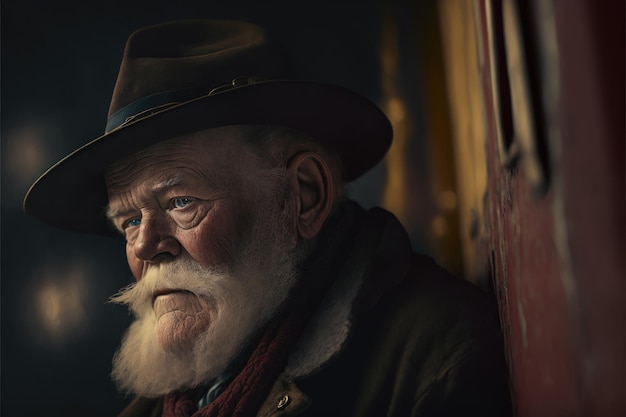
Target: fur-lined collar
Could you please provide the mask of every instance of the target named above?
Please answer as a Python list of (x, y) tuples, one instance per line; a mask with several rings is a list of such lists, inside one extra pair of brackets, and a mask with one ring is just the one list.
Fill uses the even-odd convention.
[(337, 356), (342, 350), (348, 340), (355, 316), (361, 311), (371, 308), (387, 288), (397, 285), (408, 270), (410, 251), (410, 241), (403, 227), (391, 213), (379, 208), (375, 208), (366, 213), (353, 236), (349, 238), (352, 244), (332, 286), (322, 300), (315, 314), (291, 353), (285, 373), (289, 377), (296, 379), (313, 373)]

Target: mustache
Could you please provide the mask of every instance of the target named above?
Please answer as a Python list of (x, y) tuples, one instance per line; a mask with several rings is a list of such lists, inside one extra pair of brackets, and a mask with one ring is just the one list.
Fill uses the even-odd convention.
[(114, 304), (126, 305), (130, 304), (135, 297), (134, 292), (136, 291), (137, 283), (131, 283), (125, 287), (121, 288), (118, 292), (109, 297), (108, 302)]
[(200, 295), (211, 295), (217, 286), (228, 277), (228, 267), (215, 267), (205, 268), (190, 259), (184, 258), (171, 262), (157, 265), (150, 267), (140, 281), (132, 283), (121, 289), (109, 298), (108, 303), (124, 305), (136, 315), (140, 315), (152, 308), (153, 300), (155, 293), (165, 290), (185, 290)]
[(115, 294), (109, 297), (108, 303), (121, 305), (125, 306), (137, 316), (140, 316), (147, 308), (152, 306), (152, 291), (148, 285), (142, 284), (143, 280), (136, 283), (132, 283), (121, 289)]

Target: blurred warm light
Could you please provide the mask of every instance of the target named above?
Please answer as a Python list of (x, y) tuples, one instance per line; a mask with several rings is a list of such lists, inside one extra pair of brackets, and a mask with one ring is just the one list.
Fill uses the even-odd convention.
[(36, 125), (22, 126), (8, 133), (4, 139), (7, 145), (5, 159), (10, 176), (21, 183), (29, 181), (41, 173), (42, 169), (48, 158), (47, 152), (44, 145), (45, 126)]
[(439, 215), (432, 218), (431, 226), (432, 232), (435, 237), (440, 238), (444, 237), (448, 232), (448, 223), (446, 219), (443, 215)]
[(81, 305), (81, 295), (73, 288), (64, 283), (58, 284), (49, 284), (41, 288), (37, 296), (37, 306), (41, 323), (45, 330), (53, 337), (61, 336), (64, 333), (80, 324), (81, 317), (84, 312)]
[(398, 37), (396, 25), (391, 16), (387, 16), (383, 21), (384, 29), (382, 33), (382, 39), (380, 53), (382, 76), (382, 87), (385, 100), (383, 107), (391, 122), (394, 132), (394, 141), (385, 158), (387, 173), (382, 205), (396, 214), (405, 225), (409, 222), (409, 218), (407, 197), (409, 193), (407, 182), (408, 170), (406, 157), (408, 145), (408, 121), (406, 117), (405, 103), (401, 96), (401, 89), (398, 84), (399, 58)]
[(63, 270), (53, 266), (44, 267), (40, 272), (40, 277), (36, 286), (31, 288), (27, 296), (29, 300), (26, 306), (29, 312), (30, 319), (28, 324), (41, 341), (45, 343), (62, 344), (81, 334), (87, 323), (86, 310), (91, 299), (91, 289), (87, 278), (90, 274), (88, 266), (78, 264), (74, 264)]
[(476, 19), (477, 14), (476, 3), (452, 0), (443, 0), (438, 3), (440, 11), (442, 42), (450, 108), (452, 134), (454, 139), (454, 145), (456, 168), (457, 193), (455, 197), (459, 212), (460, 234), (463, 256), (464, 274), (469, 280), (481, 279), (483, 264), (479, 259), (475, 242), (484, 238), (485, 228), (482, 222), (484, 210), (484, 197), (487, 187), (486, 139), (488, 131), (482, 88), (483, 84), (482, 72), (486, 65), (482, 60), (483, 53), (479, 48), (484, 44), (480, 38), (482, 31)]
[(400, 98), (396, 97), (390, 97), (387, 103), (386, 109), (389, 117), (393, 122), (398, 123), (404, 119), (406, 114), (404, 102)]
[(394, 128), (394, 141), (386, 157), (387, 177), (387, 181), (384, 192), (383, 202), (384, 206), (390, 209), (399, 216), (402, 220), (406, 220), (407, 210), (407, 202), (405, 197), (408, 191), (407, 180), (407, 166), (406, 155), (408, 144), (408, 138), (406, 132), (406, 127), (403, 122), (405, 117), (404, 102), (397, 96), (393, 96), (389, 88), (387, 92), (390, 96), (385, 104), (385, 110)]
[(53, 159), (50, 147), (58, 138), (58, 123), (41, 118), (29, 119), (28, 124), (23, 124), (7, 129), (2, 138), (2, 174), (6, 180), (3, 183), (2, 206), (17, 208), (21, 207), (24, 195), (30, 186), (45, 170), (51, 163)]
[(445, 190), (440, 192), (438, 196), (438, 204), (440, 209), (445, 210), (452, 210), (456, 209), (457, 205), (457, 200), (456, 193), (451, 190)]

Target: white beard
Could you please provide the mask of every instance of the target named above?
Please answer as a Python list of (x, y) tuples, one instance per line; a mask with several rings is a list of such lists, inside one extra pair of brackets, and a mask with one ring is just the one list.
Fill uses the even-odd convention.
[[(293, 249), (286, 249), (287, 243), (285, 214), (274, 202), (272, 211), (268, 204), (257, 212), (256, 221), (247, 244), (233, 267), (204, 268), (189, 257), (179, 257), (175, 261), (163, 263), (149, 270), (142, 280), (130, 286), (112, 298), (113, 302), (125, 304), (135, 313), (137, 319), (130, 327), (114, 357), (112, 376), (121, 390), (148, 397), (156, 397), (181, 389), (194, 387), (217, 378), (250, 342), (250, 337), (256, 334), (281, 308), (296, 280), (296, 265), (299, 258)], [(213, 311), (208, 329), (196, 337), (192, 349), (180, 351), (167, 351), (162, 348), (157, 337), (157, 322), (152, 303), (152, 291), (159, 288), (178, 288), (187, 290), (208, 301)]]

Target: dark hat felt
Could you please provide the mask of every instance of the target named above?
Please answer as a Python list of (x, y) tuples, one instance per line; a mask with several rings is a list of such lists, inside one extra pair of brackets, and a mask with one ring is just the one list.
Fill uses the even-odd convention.
[(127, 43), (111, 102), (105, 134), (81, 147), (54, 165), (35, 182), (26, 195), (24, 206), (26, 212), (52, 225), (75, 231), (102, 234), (113, 233), (104, 215), (107, 199), (103, 173), (106, 167), (116, 161), (163, 140), (209, 128), (231, 125), (273, 125), (289, 127), (305, 132), (339, 155), (343, 162), (345, 179), (349, 181), (358, 177), (379, 162), (391, 145), (392, 129), (387, 117), (370, 101), (341, 87), (322, 83), (290, 79), (285, 61), (278, 49), (274, 48), (261, 28), (250, 23), (231, 21), (201, 20), (186, 20), (149, 27), (133, 33)]

